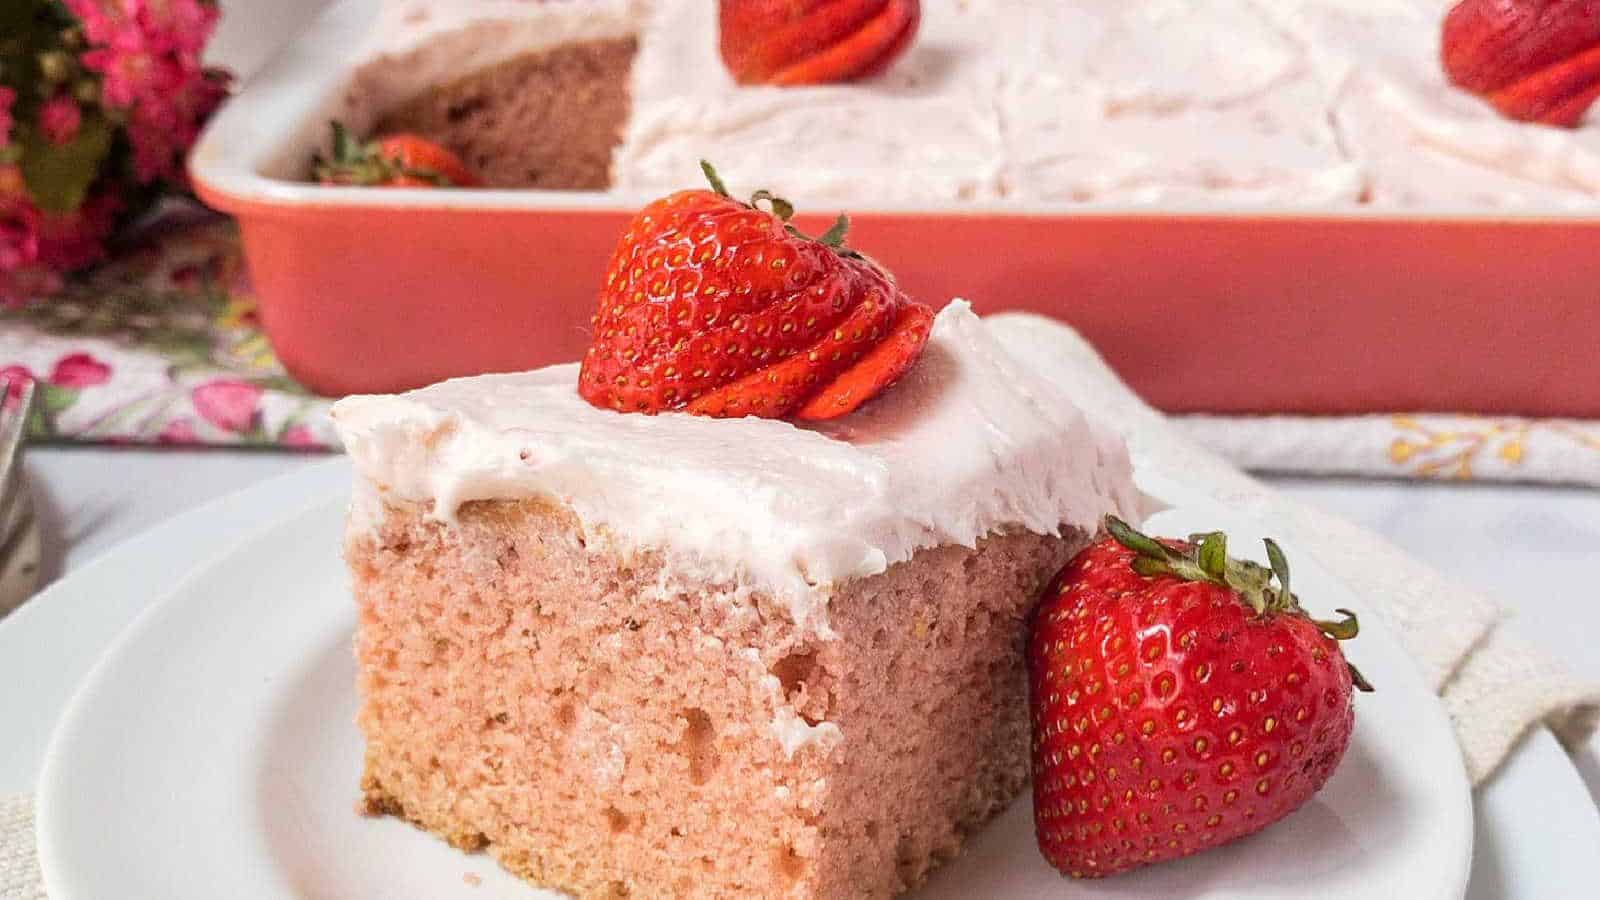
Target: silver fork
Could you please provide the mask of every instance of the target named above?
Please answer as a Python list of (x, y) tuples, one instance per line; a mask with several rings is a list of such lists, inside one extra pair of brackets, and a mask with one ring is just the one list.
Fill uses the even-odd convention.
[[(0, 617), (17, 607), (33, 593), (38, 581), (40, 565), (40, 543), (34, 521), (32, 497), (21, 471), (22, 448), (34, 397), (34, 384), (31, 378), (22, 378), (17, 402), (0, 402)], [(0, 398), (10, 397), (10, 379), (0, 379)]]

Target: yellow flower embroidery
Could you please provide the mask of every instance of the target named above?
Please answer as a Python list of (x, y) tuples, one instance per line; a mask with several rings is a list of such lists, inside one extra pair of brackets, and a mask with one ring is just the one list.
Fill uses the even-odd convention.
[(226, 359), (250, 371), (269, 372), (278, 370), (278, 363), (264, 335), (260, 330), (256, 299), (252, 296), (230, 294), (222, 308), (212, 321), (222, 343), (220, 351)]
[(1545, 423), (1467, 418), (1459, 428), (1433, 428), (1409, 416), (1393, 416), (1391, 422), (1400, 433), (1391, 442), (1387, 451), (1391, 464), (1405, 468), (1413, 475), (1436, 478), (1471, 479), (1474, 475), (1474, 465), (1491, 455), (1510, 467), (1521, 465), (1527, 452), (1527, 442), (1530, 435), (1540, 431), (1561, 435), (1583, 446), (1600, 452), (1600, 438), (1562, 423)]

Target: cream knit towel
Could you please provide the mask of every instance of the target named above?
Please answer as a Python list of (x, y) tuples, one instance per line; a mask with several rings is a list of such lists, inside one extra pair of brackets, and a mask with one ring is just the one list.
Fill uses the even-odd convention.
[[(1053, 320), (1025, 314), (1001, 314), (987, 320), (1010, 347), (1032, 365), (1061, 379), (1081, 406), (1104, 421), (1117, 424), (1129, 442), (1136, 466), (1211, 487), (1214, 497), (1271, 525), (1302, 552), (1310, 552), (1383, 615), (1440, 695), (1454, 723), (1473, 784), (1486, 781), (1524, 733), (1541, 722), (1569, 745), (1586, 740), (1600, 720), (1600, 687), (1579, 682), (1554, 661), (1501, 628), (1502, 610), (1494, 603), (1406, 556), (1387, 542), (1348, 523), (1274, 493), (1199, 444), (1136, 397), (1075, 331)], [(39, 900), (45, 896), (34, 857), (31, 808), (26, 798), (0, 802), (0, 899)]]
[(1349, 523), (1277, 494), (1196, 442), (1181, 428), (1142, 402), (1112, 373), (1091, 346), (1070, 328), (1054, 320), (1027, 314), (1000, 314), (987, 320), (1008, 346), (1038, 368), (1061, 379), (1078, 403), (1103, 421), (1115, 424), (1127, 440), (1137, 469), (1161, 472), (1195, 485), (1206, 485), (1217, 499), (1266, 522), (1303, 552), (1309, 552), (1381, 613), (1441, 697), (1451, 716), (1473, 785), (1486, 781), (1526, 731), (1544, 722), (1568, 747), (1584, 741), (1600, 722), (1600, 686), (1581, 682), (1556, 662), (1501, 627), (1504, 611), (1496, 604), (1413, 559), (1383, 539)]
[(1188, 436), (1240, 468), (1258, 472), (1346, 475), (1369, 477), (1507, 481), (1600, 486), (1600, 420), (1535, 419), (1501, 416), (1418, 413), (1381, 415), (1263, 416), (1185, 415), (1173, 419)]
[(45, 900), (45, 895), (34, 852), (33, 819), (30, 802), (25, 796), (0, 800), (0, 897), (4, 900)]

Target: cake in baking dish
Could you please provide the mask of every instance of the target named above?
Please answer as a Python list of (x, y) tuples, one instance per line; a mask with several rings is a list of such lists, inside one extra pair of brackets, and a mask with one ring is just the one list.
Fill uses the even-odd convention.
[(460, 847), (486, 850), (515, 875), (583, 897), (887, 897), (916, 884), (1024, 789), (1030, 755), (1022, 650), (1025, 618), (1043, 583), (1089, 539), (1104, 513), (1138, 514), (1125, 447), (1078, 411), (1059, 385), (1026, 366), (959, 300), (938, 315), (920, 363), (869, 405), (826, 423), (621, 414), (592, 407), (576, 394), (577, 365), (449, 381), (404, 395), (345, 398), (333, 417), (354, 462), (357, 483), (346, 548), (359, 613), (357, 647), (366, 808), (407, 819)]
[(717, 57), (716, 3), (711, 0), (386, 0), (347, 100), (351, 121), (377, 131), (417, 130), (452, 147), (492, 185), (616, 190), (651, 196), (684, 183), (704, 157), (733, 172), (760, 172), (787, 186), (792, 200), (873, 203), (1017, 202), (1320, 205), (1452, 208), (1529, 206), (1587, 209), (1600, 193), (1600, 123), (1569, 131), (1504, 120), (1487, 103), (1450, 85), (1440, 67), (1439, 36), (1446, 0), (1150, 0), (1017, 3), (1000, 0), (925, 0), (915, 43), (886, 72), (861, 82), (789, 88), (735, 85)]

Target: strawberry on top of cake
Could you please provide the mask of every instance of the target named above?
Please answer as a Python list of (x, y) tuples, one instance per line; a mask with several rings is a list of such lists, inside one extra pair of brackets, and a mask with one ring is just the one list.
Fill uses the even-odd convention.
[(894, 382), (916, 362), (926, 342), (933, 311), (903, 293), (889, 274), (845, 243), (850, 220), (842, 213), (822, 235), (810, 238), (789, 222), (795, 208), (786, 200), (762, 189), (744, 203), (732, 198), (709, 162), (700, 163), (711, 188), (679, 191), (644, 207), (611, 255), (593, 324), (594, 338), (584, 360), (577, 391), (593, 404), (626, 412), (678, 410), (719, 417), (755, 416), (818, 421), (846, 415)]

